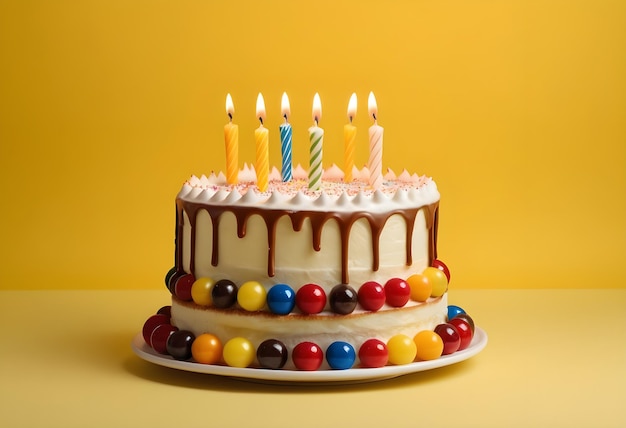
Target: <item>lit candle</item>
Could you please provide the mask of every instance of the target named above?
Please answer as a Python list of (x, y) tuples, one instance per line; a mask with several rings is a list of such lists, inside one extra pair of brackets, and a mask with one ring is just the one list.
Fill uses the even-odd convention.
[(318, 126), (319, 121), (321, 118), (321, 101), (318, 93), (316, 93), (314, 97), (312, 113), (314, 124), (313, 126), (309, 128), (310, 148), (310, 157), (309, 180), (308, 186), (310, 190), (318, 190), (321, 188), (322, 176), (322, 154), (324, 130)]
[(269, 177), (269, 157), (268, 140), (269, 130), (263, 126), (265, 118), (265, 106), (263, 97), (261, 93), (259, 93), (257, 98), (256, 109), (256, 115), (260, 122), (260, 126), (255, 130), (256, 152), (256, 164), (257, 186), (261, 192), (265, 192), (267, 190)]
[(382, 170), (383, 128), (377, 124), (377, 118), (378, 114), (376, 100), (372, 92), (370, 92), (368, 99), (368, 108), (369, 114), (374, 120), (374, 124), (369, 129), (369, 147), (370, 151), (369, 158), (368, 167), (370, 174), (369, 184), (375, 189), (379, 189), (383, 181)]
[(230, 184), (237, 184), (238, 180), (238, 125), (233, 124), (232, 120), (234, 112), (234, 105), (230, 94), (227, 94), (226, 101), (226, 112), (229, 118), (229, 123), (226, 124), (224, 128), (226, 159), (226, 170), (227, 182)]
[(281, 112), (285, 122), (279, 126), (281, 144), (282, 164), (282, 180), (285, 182), (292, 180), (292, 128), (288, 121), (288, 118), (290, 114), (290, 107), (289, 100), (286, 93), (283, 93), (281, 101)]
[(350, 98), (347, 112), (349, 123), (344, 126), (345, 153), (344, 154), (345, 182), (350, 182), (353, 180), (352, 173), (354, 166), (354, 159), (356, 136), (357, 129), (352, 123), (356, 115), (357, 107), (357, 100), (356, 93), (353, 93)]

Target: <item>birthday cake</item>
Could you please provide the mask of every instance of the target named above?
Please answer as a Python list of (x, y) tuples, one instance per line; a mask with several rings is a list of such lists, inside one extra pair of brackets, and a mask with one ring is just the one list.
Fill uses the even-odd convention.
[(350, 180), (336, 165), (323, 171), (318, 187), (312, 188), (309, 173), (297, 166), (287, 181), (275, 168), (267, 174), (267, 184), (260, 188), (256, 171), (246, 166), (234, 176), (220, 173), (191, 178), (184, 183), (176, 198), (175, 263), (166, 275), (165, 284), (172, 295), (171, 304), (163, 307), (143, 324), (143, 338), (153, 351), (168, 357), (203, 364), (216, 364), (234, 367), (297, 370), (371, 368), (430, 360), (467, 348), (472, 340), (473, 321), (461, 308), (447, 304), (449, 269), (437, 256), (437, 235), (440, 195), (433, 179), (404, 171), (398, 175), (390, 171), (373, 187), (369, 169), (352, 169)]

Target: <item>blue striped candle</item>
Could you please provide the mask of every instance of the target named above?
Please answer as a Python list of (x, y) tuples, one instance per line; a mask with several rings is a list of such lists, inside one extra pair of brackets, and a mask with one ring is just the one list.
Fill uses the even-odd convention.
[(280, 125), (279, 129), (280, 131), (281, 148), (282, 160), (282, 170), (281, 168), (282, 178), (283, 182), (287, 182), (292, 180), (292, 128), (289, 123), (285, 123)]
[(288, 122), (288, 118), (290, 114), (290, 107), (288, 98), (286, 93), (283, 93), (281, 103), (281, 108), (282, 114), (285, 120), (285, 123), (279, 126), (280, 135), (282, 160), (282, 168), (281, 170), (283, 182), (287, 182), (292, 180), (292, 127)]

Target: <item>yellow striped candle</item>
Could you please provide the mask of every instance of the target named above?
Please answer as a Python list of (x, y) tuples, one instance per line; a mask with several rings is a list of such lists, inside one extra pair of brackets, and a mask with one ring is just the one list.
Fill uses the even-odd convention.
[(310, 148), (310, 157), (309, 180), (308, 186), (310, 190), (318, 190), (321, 188), (323, 171), (322, 164), (323, 140), (324, 130), (318, 126), (319, 121), (321, 118), (321, 101), (318, 93), (316, 93), (314, 97), (313, 106), (313, 115), (314, 125), (309, 128)]
[(265, 118), (265, 106), (263, 97), (261, 93), (259, 93), (257, 98), (256, 109), (256, 115), (260, 122), (260, 126), (255, 131), (256, 153), (256, 164), (255, 166), (257, 178), (257, 186), (261, 192), (265, 192), (268, 188), (269, 176), (269, 149), (268, 140), (269, 130), (263, 126)]
[(227, 94), (226, 101), (226, 112), (229, 118), (229, 123), (226, 124), (224, 128), (225, 143), (226, 161), (226, 172), (227, 182), (230, 184), (238, 184), (238, 125), (233, 124), (232, 120), (234, 112), (234, 105), (230, 94)]
[(356, 115), (357, 105), (357, 100), (356, 93), (353, 93), (350, 98), (347, 112), (349, 123), (344, 126), (344, 137), (345, 145), (344, 162), (345, 182), (351, 182), (353, 179), (352, 173), (354, 166), (354, 156), (356, 144), (356, 134), (357, 128), (352, 123)]
[(370, 151), (369, 158), (368, 167), (370, 175), (369, 183), (375, 190), (380, 188), (383, 180), (382, 171), (383, 132), (385, 130), (377, 124), (377, 116), (378, 116), (376, 99), (371, 91), (368, 98), (368, 106), (369, 114), (374, 120), (374, 124), (369, 129), (369, 147)]

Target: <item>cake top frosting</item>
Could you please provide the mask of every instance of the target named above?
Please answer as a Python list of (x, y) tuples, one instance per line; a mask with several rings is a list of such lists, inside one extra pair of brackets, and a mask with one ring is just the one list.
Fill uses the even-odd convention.
[(262, 209), (305, 209), (313, 211), (324, 211), (330, 208), (336, 211), (365, 210), (375, 212), (379, 209), (387, 211), (394, 206), (398, 208), (428, 205), (438, 201), (440, 196), (436, 184), (432, 178), (423, 175), (411, 174), (405, 170), (397, 176), (390, 168), (385, 175), (382, 185), (375, 190), (368, 182), (369, 173), (365, 167), (361, 170), (354, 169), (353, 174), (354, 179), (347, 183), (343, 181), (344, 174), (335, 164), (324, 171), (321, 190), (309, 190), (307, 172), (299, 165), (293, 170), (293, 180), (283, 182), (277, 169), (273, 168), (270, 174), (268, 190), (261, 193), (256, 185), (256, 175), (253, 167), (246, 166), (239, 172), (238, 184), (228, 184), (226, 178), (222, 172), (199, 177), (193, 176), (184, 183), (177, 197), (186, 201), (214, 205), (236, 205), (255, 207)]

